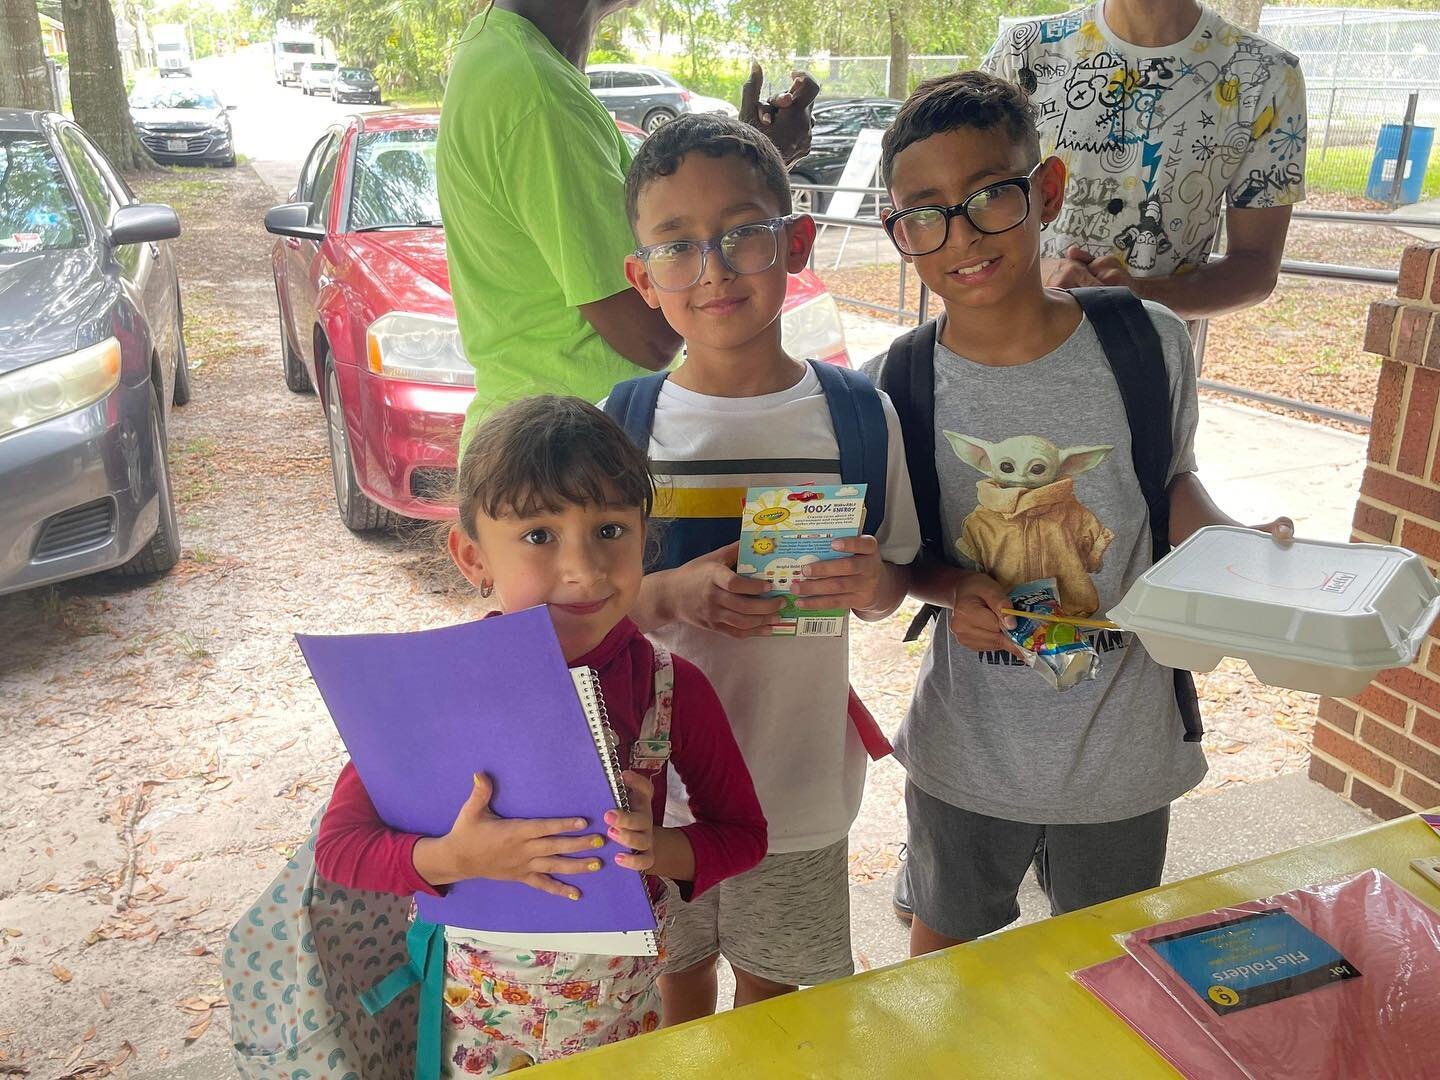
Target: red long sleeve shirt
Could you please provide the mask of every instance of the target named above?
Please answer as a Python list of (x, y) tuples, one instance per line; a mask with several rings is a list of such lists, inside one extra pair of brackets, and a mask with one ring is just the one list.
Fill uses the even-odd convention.
[[(748, 771), (718, 697), (699, 668), (675, 656), (670, 764), (682, 779), (696, 823), (681, 827), (695, 854), (695, 878), (686, 891), (689, 900), (724, 879), (748, 870), (759, 862), (767, 850), (767, 826)], [(316, 846), (316, 865), (322, 876), (343, 886), (407, 895), (419, 892), (441, 895), (445, 890), (426, 883), (413, 866), (413, 849), (420, 836), (391, 829), (381, 820), (353, 764), (345, 764), (320, 825)], [(588, 666), (597, 672), (611, 725), (620, 741), (620, 760), (626, 763), (653, 695), (653, 647), (633, 623), (625, 618), (593, 651), (578, 659), (573, 666)], [(668, 769), (654, 776), (653, 821), (662, 825), (666, 801)]]

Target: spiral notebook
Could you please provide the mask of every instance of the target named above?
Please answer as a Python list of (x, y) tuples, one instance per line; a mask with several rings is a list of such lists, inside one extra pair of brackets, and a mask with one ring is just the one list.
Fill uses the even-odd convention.
[[(589, 823), (583, 833), (604, 836), (606, 811), (628, 808), (628, 797), (596, 674), (568, 668), (544, 607), (460, 625), (415, 633), (296, 637), (337, 729), (381, 818), (394, 829), (431, 836), (445, 835), (472, 789), (474, 772), (486, 772), (494, 783), (493, 812), (507, 818), (582, 817)], [(582, 891), (580, 902), (546, 894), (519, 883), (474, 879), (452, 884), (441, 897), (416, 895), (419, 916), (491, 943), (535, 949), (621, 955), (654, 955), (657, 950), (655, 915), (641, 874), (615, 864), (614, 856), (627, 850), (607, 840), (595, 854), (605, 864), (599, 872), (560, 877)]]

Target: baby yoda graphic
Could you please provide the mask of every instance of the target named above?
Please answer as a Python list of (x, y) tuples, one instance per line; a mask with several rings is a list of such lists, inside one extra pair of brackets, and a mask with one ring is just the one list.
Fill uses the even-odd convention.
[(1138, 205), (1141, 215), (1140, 221), (1122, 231), (1116, 239), (1116, 243), (1127, 251), (1127, 262), (1133, 269), (1145, 271), (1152, 270), (1156, 267), (1158, 255), (1170, 251), (1171, 245), (1161, 219), (1162, 205), (1159, 199), (1147, 198)]
[(977, 483), (977, 507), (966, 519), (955, 545), (960, 557), (980, 567), (1007, 588), (1052, 576), (1057, 580), (1061, 604), (1067, 614), (1082, 617), (1094, 614), (1100, 602), (1090, 575), (1101, 570), (1103, 555), (1115, 536), (1078, 500), (1074, 490), (1074, 477), (1097, 467), (1114, 447), (1108, 445), (1062, 449), (1040, 436), (1020, 435), (995, 443), (945, 430), (945, 435), (959, 458), (987, 476)]

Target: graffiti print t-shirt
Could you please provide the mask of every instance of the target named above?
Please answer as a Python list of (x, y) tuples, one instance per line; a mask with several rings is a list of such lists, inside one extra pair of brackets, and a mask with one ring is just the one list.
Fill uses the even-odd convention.
[[(1148, 514), (1133, 464), (1130, 431), (1120, 392), (1090, 322), (1083, 320), (1070, 338), (1045, 357), (1012, 368), (980, 365), (937, 345), (935, 361), (935, 444), (945, 542), (961, 561), (994, 577), (1007, 587), (1055, 576), (1067, 613), (1104, 615), (1152, 563)], [(935, 625), (912, 703), (896, 741), (896, 755), (919, 788), (949, 804), (988, 816), (1043, 825), (1119, 821), (1159, 808), (1197, 784), (1207, 769), (1199, 744), (1185, 742), (1171, 671), (1156, 664), (1132, 637), (1117, 632), (1096, 635), (1102, 666), (1097, 678), (1060, 693), (1008, 653), (976, 653), (957, 644), (944, 621)], [(1167, 308), (1146, 302), (1164, 347), (1172, 407), (1173, 475), (1193, 471), (1197, 405), (1192, 353), (1184, 324)]]
[(1017, 24), (1004, 33), (983, 64), (984, 69), (1019, 85), (1033, 96), (1043, 153), (1059, 156), (1070, 171), (1062, 213), (1042, 238), (1042, 256), (1059, 257), (1074, 244), (1098, 256), (1115, 253), (1139, 276), (1171, 275), (1201, 265), (1211, 250), (1225, 207), (1264, 208), (1295, 204), (1304, 198), (1306, 127), (1305, 89), (1297, 58), (1264, 39), (1235, 27), (1206, 7), (1190, 36), (1174, 45), (1142, 48), (1119, 39), (1106, 23), (1101, 2), (1064, 15)]

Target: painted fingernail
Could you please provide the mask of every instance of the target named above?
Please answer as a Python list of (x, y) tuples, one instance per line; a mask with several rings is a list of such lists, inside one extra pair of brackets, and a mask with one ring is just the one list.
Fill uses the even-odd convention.
[(619, 839), (619, 830), (615, 828), (611, 828), (608, 832), (608, 835), (613, 839)]
[(576, 891), (572, 891), (568, 894), (568, 898), (572, 901), (579, 901), (581, 897), (579, 891), (575, 890)]
[(598, 836), (593, 836), (590, 845), (593, 848), (599, 848), (604, 846), (604, 841), (602, 837)]
[(602, 867), (602, 863), (598, 860), (592, 860), (587, 865), (587, 869), (592, 872), (599, 871)]

